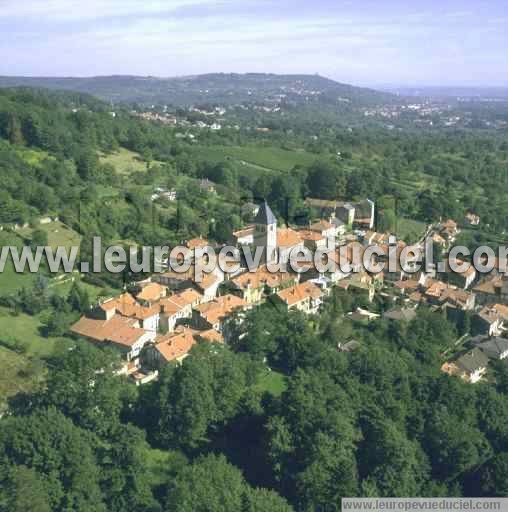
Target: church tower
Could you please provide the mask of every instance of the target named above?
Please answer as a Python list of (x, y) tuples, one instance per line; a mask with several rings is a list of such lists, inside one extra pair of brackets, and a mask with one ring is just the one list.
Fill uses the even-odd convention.
[(255, 248), (260, 247), (264, 248), (262, 260), (265, 263), (271, 263), (276, 261), (277, 257), (277, 219), (268, 205), (266, 200), (260, 207), (258, 212), (254, 220), (255, 229), (254, 232), (254, 244)]

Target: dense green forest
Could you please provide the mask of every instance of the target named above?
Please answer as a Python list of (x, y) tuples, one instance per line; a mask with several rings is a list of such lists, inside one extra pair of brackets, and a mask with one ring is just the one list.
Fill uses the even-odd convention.
[[(181, 366), (167, 366), (158, 382), (138, 388), (113, 375), (114, 363), (108, 354), (83, 344), (53, 356), (44, 390), (12, 399), (11, 414), (0, 421), (0, 510), (153, 511), (159, 510), (176, 511), (338, 510), (341, 496), (506, 496), (508, 463), (508, 375), (506, 365), (499, 366), (496, 384), (466, 385), (439, 372), (438, 352), (456, 336), (454, 329), (440, 314), (423, 311), (409, 324), (378, 321), (366, 327), (354, 327), (339, 317), (347, 297), (332, 297), (319, 321), (312, 323), (298, 313), (287, 314), (267, 304), (251, 311), (243, 327), (249, 334), (231, 348), (210, 344), (197, 345)], [(337, 343), (353, 335), (361, 344), (361, 350), (348, 354), (336, 351)], [(269, 387), (263, 357), (284, 382), (277, 388)]]
[[(309, 511), (338, 510), (341, 496), (506, 496), (508, 492), (508, 365), (495, 367), (495, 381), (469, 385), (439, 372), (440, 353), (461, 334), (441, 314), (423, 309), (410, 324), (377, 320), (367, 325), (354, 324), (342, 315), (353, 307), (352, 298), (337, 291), (327, 301), (319, 319), (283, 312), (269, 303), (253, 309), (236, 329), (231, 346), (198, 344), (180, 366), (166, 366), (157, 382), (138, 388), (115, 374), (117, 355), (66, 339), (66, 328), (105, 287), (120, 289), (132, 276), (97, 275), (56, 293), (44, 271), (35, 280), (7, 290), (7, 281), (1, 281), (0, 306), (11, 313), (0, 336), (0, 354), (17, 352), (8, 334), (37, 317), (48, 345), (15, 375), (18, 380), (29, 380), (37, 373), (37, 383), (9, 397), (8, 411), (0, 420), (0, 511), (266, 511)], [(249, 130), (193, 131), (194, 139), (178, 136), (183, 130), (141, 120), (127, 109), (111, 107), (85, 94), (12, 89), (0, 91), (0, 241), (0, 245), (45, 243), (45, 237), (37, 223), (40, 216), (55, 215), (80, 239), (82, 258), (86, 257), (92, 235), (101, 235), (108, 242), (163, 245), (201, 234), (224, 243), (233, 229), (248, 221), (241, 208), (245, 202), (267, 198), (281, 221), (304, 224), (315, 215), (303, 204), (306, 196), (326, 198), (370, 198), (378, 202), (378, 229), (394, 231), (404, 218), (427, 223), (446, 216), (459, 220), (471, 210), (482, 217), (482, 230), (465, 233), (469, 244), (491, 239), (501, 244), (508, 226), (508, 144), (504, 135), (488, 130), (397, 132), (368, 127), (351, 129), (309, 121), (294, 125), (289, 132), (285, 121), (273, 124), (270, 134)], [(177, 188), (177, 202), (150, 201), (155, 187)], [(338, 343), (355, 339), (361, 348), (352, 354), (337, 351)], [(217, 194), (208, 194), (198, 186), (203, 177), (217, 183)], [(28, 235), (12, 226), (29, 223)], [(118, 168), (118, 155), (125, 159), (125, 168)]]

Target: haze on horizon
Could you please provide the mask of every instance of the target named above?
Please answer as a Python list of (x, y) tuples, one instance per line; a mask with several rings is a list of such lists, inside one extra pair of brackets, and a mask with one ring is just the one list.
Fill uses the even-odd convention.
[(164, 77), (219, 72), (319, 73), (339, 81), (359, 85), (395, 84), (399, 85), (508, 86), (508, 25), (507, 0), (477, 1), (469, 0), (440, 2), (436, 0), (405, 2), (398, 0), (377, 1), (291, 0), (100, 0), (46, 0), (2, 0), (0, 10), (0, 75), (48, 76), (148, 75)]

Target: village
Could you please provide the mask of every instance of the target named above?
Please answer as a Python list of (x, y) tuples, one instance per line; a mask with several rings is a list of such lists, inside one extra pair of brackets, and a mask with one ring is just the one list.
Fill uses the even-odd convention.
[[(411, 322), (416, 316), (417, 307), (427, 307), (441, 312), (451, 321), (467, 325), (467, 333), (459, 338), (453, 351), (441, 367), (442, 371), (471, 383), (479, 382), (486, 375), (490, 362), (508, 357), (508, 338), (503, 337), (508, 319), (508, 281), (499, 261), (489, 274), (480, 274), (471, 266), (464, 272), (438, 272), (435, 265), (431, 272), (410, 272), (405, 264), (377, 273), (367, 272), (363, 266), (363, 255), (368, 246), (375, 245), (382, 251), (379, 260), (387, 259), (392, 236), (375, 231), (375, 204), (367, 199), (355, 202), (331, 201), (309, 198), (305, 201), (319, 216), (306, 227), (280, 225), (269, 204), (253, 205), (254, 222), (230, 234), (234, 247), (262, 247), (264, 256), (261, 264), (253, 271), (244, 264), (233, 272), (225, 272), (218, 267), (197, 279), (198, 256), (193, 256), (189, 271), (157, 273), (142, 281), (134, 283), (118, 297), (103, 300), (71, 327), (71, 335), (120, 350), (124, 363), (119, 373), (127, 376), (139, 385), (156, 379), (161, 368), (168, 363), (181, 363), (197, 342), (228, 343), (231, 321), (242, 322), (242, 313), (265, 302), (289, 311), (299, 311), (307, 315), (317, 315), (334, 287), (361, 298), (370, 305), (379, 295), (390, 307), (382, 313), (375, 313), (364, 307), (346, 313), (352, 321), (367, 323), (381, 317), (393, 322)], [(270, 272), (267, 266), (276, 260), (287, 260), (292, 251), (305, 248), (312, 252), (332, 247), (337, 260), (346, 254), (349, 271), (337, 264), (332, 271), (322, 271), (308, 260), (300, 271)], [(403, 240), (396, 241), (396, 253), (422, 245), (428, 239), (444, 253), (450, 249), (460, 232), (459, 223), (449, 219), (428, 226), (423, 239), (409, 247)], [(214, 245), (203, 237), (184, 241), (184, 246), (192, 252)], [(462, 221), (463, 225), (476, 226), (481, 222), (477, 215), (470, 213)], [(355, 340), (345, 341), (336, 350), (349, 351), (359, 348)]]

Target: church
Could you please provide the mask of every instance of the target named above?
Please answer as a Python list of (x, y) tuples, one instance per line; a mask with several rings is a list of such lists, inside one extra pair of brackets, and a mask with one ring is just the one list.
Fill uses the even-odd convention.
[(288, 261), (290, 252), (294, 248), (304, 248), (304, 240), (299, 236), (298, 232), (290, 228), (277, 228), (277, 219), (266, 201), (260, 207), (258, 212), (254, 220), (252, 244), (254, 248), (263, 247), (263, 253), (262, 261), (267, 264), (273, 263), (277, 261)]

